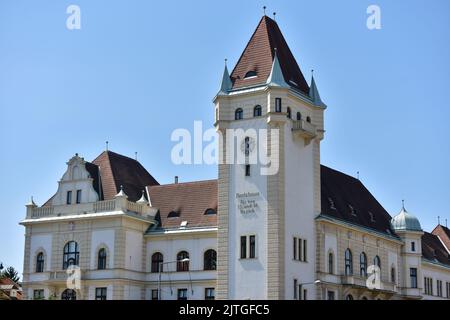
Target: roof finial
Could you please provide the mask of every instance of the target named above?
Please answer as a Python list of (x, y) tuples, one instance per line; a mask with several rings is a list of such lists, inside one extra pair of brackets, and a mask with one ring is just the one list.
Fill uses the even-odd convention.
[(263, 6), (263, 15), (266, 16), (266, 6)]
[(445, 220), (445, 227), (448, 228), (447, 225), (447, 217)]
[(135, 152), (135, 159), (137, 162), (137, 158), (138, 152)]
[(357, 171), (357, 178), (359, 181), (360, 177), (360, 173), (361, 172)]
[(108, 149), (109, 141), (106, 141), (106, 151), (108, 151)]
[(440, 225), (440, 216), (436, 217), (438, 218), (438, 225)]
[(227, 60), (229, 59), (225, 58), (224, 60), (225, 62), (225, 66), (227, 66)]
[(311, 69), (311, 73), (313, 77), (314, 74), (314, 69)]
[(273, 12), (273, 20), (275, 21), (276, 16), (276, 12)]
[(405, 200), (402, 200), (402, 208), (405, 212), (405, 204), (404, 206)]

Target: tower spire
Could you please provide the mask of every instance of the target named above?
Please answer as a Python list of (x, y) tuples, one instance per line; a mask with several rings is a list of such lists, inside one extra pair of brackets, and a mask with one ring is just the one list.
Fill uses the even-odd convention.
[(274, 57), (271, 71), (266, 83), (268, 86), (289, 87), (289, 86), (285, 81), (281, 67), (278, 59), (277, 52), (277, 48), (274, 48)]
[(222, 81), (220, 90), (218, 94), (221, 95), (227, 95), (230, 90), (231, 90), (232, 86), (231, 78), (230, 77), (227, 66), (227, 59), (225, 59), (225, 64)]
[(314, 105), (319, 106), (325, 108), (327, 107), (325, 103), (321, 100), (319, 92), (316, 85), (313, 73), (314, 73), (314, 70), (311, 70), (312, 75), (311, 76), (311, 85), (309, 89), (309, 96), (312, 101), (313, 101)]

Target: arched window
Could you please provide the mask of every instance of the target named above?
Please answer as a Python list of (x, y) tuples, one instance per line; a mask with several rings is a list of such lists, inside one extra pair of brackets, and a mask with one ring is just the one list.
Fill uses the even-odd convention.
[(72, 289), (67, 289), (63, 291), (61, 295), (61, 300), (76, 300), (76, 291)]
[(204, 252), (204, 270), (216, 270), (216, 266), (217, 254), (215, 250), (211, 249), (208, 250)]
[(308, 116), (307, 115), (306, 121), (309, 123), (311, 123), (311, 118)]
[(292, 117), (291, 112), (291, 108), (289, 107), (287, 107), (287, 118), (290, 119), (291, 119), (291, 115)]
[(43, 272), (44, 270), (44, 256), (43, 252), (39, 252), (36, 258), (36, 272)]
[(378, 255), (376, 257), (375, 255), (374, 261), (374, 265), (378, 266), (380, 269), (381, 272), (381, 261)]
[(163, 254), (159, 252), (157, 252), (153, 254), (151, 258), (151, 272), (154, 273), (163, 272)]
[(348, 296), (347, 294), (346, 300), (354, 300), (353, 296), (350, 294)]
[(396, 282), (396, 270), (394, 266), (392, 266), (391, 269), (391, 282), (394, 283)]
[(106, 263), (107, 255), (106, 250), (105, 248), (101, 248), (98, 253), (98, 269), (101, 270), (106, 269)]
[(243, 119), (243, 110), (242, 108), (238, 108), (237, 110), (236, 108), (235, 115), (235, 120), (239, 120)]
[(296, 120), (297, 119), (299, 122), (302, 118), (302, 116), (300, 112), (297, 112)]
[(345, 275), (352, 275), (353, 273), (353, 265), (352, 254), (350, 250), (351, 249), (346, 249), (345, 254)]
[(185, 271), (189, 271), (189, 253), (185, 251), (182, 251), (177, 254), (177, 271), (180, 272)]
[(74, 265), (79, 265), (79, 253), (78, 246), (77, 242), (73, 241), (69, 241), (64, 247), (63, 264), (63, 268), (64, 270), (68, 268), (69, 266)]
[(258, 117), (262, 115), (262, 107), (260, 105), (256, 105), (254, 108), (254, 117)]
[(363, 251), (360, 255), (360, 275), (363, 276), (367, 276), (367, 257), (365, 253)]
[(334, 272), (334, 256), (332, 252), (329, 252), (328, 257), (328, 272), (331, 274), (335, 273)]

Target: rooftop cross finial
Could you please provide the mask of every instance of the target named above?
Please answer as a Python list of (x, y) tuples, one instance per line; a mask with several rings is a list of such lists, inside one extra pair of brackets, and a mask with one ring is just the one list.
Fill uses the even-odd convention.
[(405, 210), (405, 204), (404, 206), (405, 200), (402, 200), (402, 209)]
[(360, 177), (359, 175), (359, 171), (357, 171), (357, 177), (358, 181)]
[(106, 141), (106, 151), (108, 151), (108, 149), (109, 141)]
[(438, 225), (440, 225), (440, 216), (438, 216)]
[(313, 77), (314, 74), (314, 69), (311, 69), (311, 73)]
[(135, 159), (137, 162), (137, 156), (138, 152), (135, 152)]
[(266, 16), (266, 6), (263, 6), (263, 15)]
[(224, 60), (225, 62), (225, 66), (227, 66), (227, 60), (229, 59), (225, 58)]
[(275, 20), (276, 16), (276, 12), (273, 12), (273, 20)]

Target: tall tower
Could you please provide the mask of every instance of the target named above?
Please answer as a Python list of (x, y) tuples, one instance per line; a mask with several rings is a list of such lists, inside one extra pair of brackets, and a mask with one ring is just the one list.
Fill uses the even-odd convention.
[[(215, 126), (222, 138), (219, 151), (223, 163), (219, 164), (218, 249), (218, 270), (217, 299), (313, 299), (315, 295), (313, 282), (315, 277), (315, 218), (320, 212), (320, 143), (324, 134), (323, 115), (326, 106), (321, 100), (314, 79), (308, 85), (276, 22), (268, 17), (263, 16), (230, 76), (226, 65), (220, 90), (214, 99), (215, 107)], [(244, 161), (237, 160), (241, 151)]]

